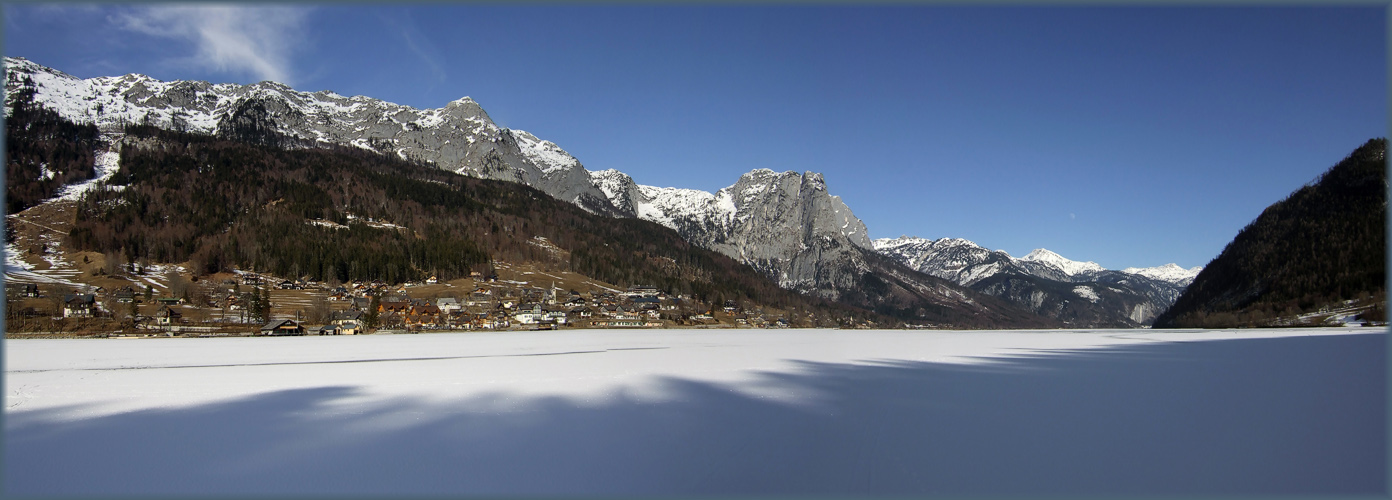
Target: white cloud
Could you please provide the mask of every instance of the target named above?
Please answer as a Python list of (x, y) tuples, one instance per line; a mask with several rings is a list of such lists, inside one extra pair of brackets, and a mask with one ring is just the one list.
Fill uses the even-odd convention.
[(288, 6), (174, 5), (143, 7), (125, 10), (110, 17), (120, 28), (149, 35), (183, 41), (192, 44), (195, 53), (177, 61), (215, 71), (232, 73), (289, 84), (293, 84), (292, 58), (301, 46), (302, 33), (309, 8)]

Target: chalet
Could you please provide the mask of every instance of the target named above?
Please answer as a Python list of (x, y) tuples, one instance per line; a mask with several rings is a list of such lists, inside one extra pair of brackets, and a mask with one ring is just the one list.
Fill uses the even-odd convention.
[(181, 304), (183, 299), (174, 297), (162, 297), (155, 300), (159, 303), (166, 306), (171, 306)]
[(369, 309), (371, 305), (371, 299), (364, 297), (354, 297), (351, 302), (350, 307), (355, 310), (362, 311)]
[(340, 329), (339, 325), (330, 324), (321, 326), (315, 329), (315, 333), (318, 335), (340, 335)]
[(280, 282), (276, 287), (283, 290), (300, 289), (303, 288), (296, 283), (289, 280), (285, 280)]
[(63, 317), (91, 317), (95, 311), (95, 296), (92, 294), (69, 294), (64, 297)]
[(276, 336), (293, 335), (305, 335), (305, 328), (296, 321), (287, 319), (281, 320), (274, 320), (261, 327), (260, 331), (262, 335)]
[(23, 288), (22, 296), (26, 297), (35, 298), (40, 297), (40, 294), (38, 285), (34, 283), (26, 283)]
[(347, 321), (336, 325), (339, 329), (339, 334), (346, 335), (355, 335), (361, 333), (362, 331), (361, 323), (354, 321)]
[(426, 279), (425, 283), (428, 284), (437, 284), (439, 281), (437, 276), (433, 275)]
[(261, 281), (260, 277), (257, 275), (248, 273), (242, 275), (242, 284), (249, 285), (259, 285)]
[(409, 312), (411, 306), (409, 302), (405, 301), (393, 301), (383, 300), (379, 302), (378, 309), (378, 313), (388, 313), (405, 314)]
[(154, 315), (157, 324), (161, 326), (171, 326), (180, 323), (182, 320), (182, 315), (179, 311), (172, 307), (167, 305), (161, 305)]
[(424, 328), (434, 328), (439, 326), (440, 320), (440, 312), (439, 308), (433, 305), (413, 305), (406, 317), (406, 322), (408, 326)]
[(348, 323), (354, 323), (361, 322), (365, 312), (358, 310), (351, 310), (347, 311), (337, 311), (331, 314), (330, 323), (342, 326)]

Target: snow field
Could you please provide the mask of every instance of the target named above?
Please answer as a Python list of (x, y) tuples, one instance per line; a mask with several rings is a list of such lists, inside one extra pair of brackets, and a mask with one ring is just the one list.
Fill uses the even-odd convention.
[(607, 330), (320, 337), (6, 341), (5, 492), (13, 494), (557, 494), (1186, 494), (1363, 493), (1385, 489), (1385, 330), (1347, 328), (1243, 331), (1043, 331)]

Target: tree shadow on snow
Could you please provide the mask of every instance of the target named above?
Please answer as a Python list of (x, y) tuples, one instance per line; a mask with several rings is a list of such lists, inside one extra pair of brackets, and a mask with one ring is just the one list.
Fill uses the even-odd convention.
[(761, 393), (739, 392), (725, 385), (681, 379), (662, 380), (660, 400), (619, 394), (595, 405), (560, 397), (523, 398), (501, 393), (448, 402), (399, 398), (354, 404), (355, 387), (325, 387), (283, 391), (189, 408), (147, 410), (70, 422), (59, 420), (55, 411), (17, 412), (6, 417), (4, 479), (8, 494), (277, 494), (772, 495), (856, 495), (1379, 494), (1386, 493), (1386, 399), (1385, 334), (1150, 344), (1025, 356), (972, 365), (893, 361), (856, 364), (801, 363), (802, 370), (765, 374)]

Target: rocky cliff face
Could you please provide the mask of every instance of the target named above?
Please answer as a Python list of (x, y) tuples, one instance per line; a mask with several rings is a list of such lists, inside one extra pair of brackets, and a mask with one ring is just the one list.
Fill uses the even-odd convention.
[(628, 175), (612, 170), (592, 173), (612, 205), (626, 214), (660, 223), (676, 230), (691, 242), (720, 252), (749, 264), (777, 281), (781, 287), (816, 293), (833, 299), (868, 268), (860, 256), (861, 251), (872, 248), (865, 226), (838, 197), (829, 194), (823, 176), (817, 173), (776, 172), (761, 168), (745, 174), (734, 184), (715, 193), (688, 189), (662, 188), (638, 185)]

